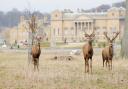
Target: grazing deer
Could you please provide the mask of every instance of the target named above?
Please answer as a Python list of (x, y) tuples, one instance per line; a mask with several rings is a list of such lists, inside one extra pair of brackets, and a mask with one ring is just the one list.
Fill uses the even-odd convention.
[(104, 34), (107, 39), (109, 43), (109, 46), (105, 47), (102, 51), (103, 67), (104, 67), (104, 62), (106, 62), (106, 68), (108, 64), (109, 70), (111, 69), (112, 71), (112, 65), (113, 51), (113, 43), (115, 39), (116, 39), (120, 32), (116, 32), (116, 35), (111, 39), (108, 37), (107, 32), (104, 32)]
[(41, 52), (40, 43), (41, 37), (36, 36), (38, 37), (36, 37), (37, 44), (33, 44), (32, 47), (31, 51), (33, 64), (34, 64), (34, 70), (36, 70), (36, 67), (39, 72), (39, 59)]
[[(85, 34), (86, 39), (87, 37), (88, 43), (83, 46), (83, 52), (85, 63), (85, 74), (86, 72), (89, 73), (89, 65), (91, 70), (91, 74), (92, 72), (92, 59), (93, 53), (92, 40), (93, 42), (95, 35), (93, 30), (93, 33), (90, 35), (86, 33)], [(90, 65), (89, 64), (89, 58), (90, 60)]]

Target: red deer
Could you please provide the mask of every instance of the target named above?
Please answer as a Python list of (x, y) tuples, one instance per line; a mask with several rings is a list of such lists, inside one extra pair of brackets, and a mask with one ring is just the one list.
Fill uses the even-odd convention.
[(40, 43), (41, 37), (36, 37), (37, 44), (33, 44), (32, 47), (31, 51), (33, 64), (34, 64), (34, 70), (36, 70), (36, 67), (39, 72), (39, 59), (41, 52)]
[(113, 43), (115, 39), (116, 39), (120, 32), (116, 32), (116, 35), (111, 39), (108, 37), (107, 32), (104, 32), (104, 34), (107, 39), (109, 43), (109, 46), (105, 47), (102, 51), (103, 67), (104, 67), (104, 63), (106, 62), (106, 68), (108, 64), (109, 70), (111, 69), (112, 71), (112, 65), (113, 51)]
[[(88, 40), (88, 43), (83, 46), (83, 52), (85, 63), (85, 74), (86, 72), (89, 73), (89, 68), (90, 70), (91, 68), (91, 72), (92, 74), (92, 59), (93, 53), (92, 40), (93, 42), (95, 35), (93, 30), (93, 33), (91, 35), (87, 34), (85, 34), (85, 36)], [(89, 60), (90, 58), (90, 62), (89, 64)], [(89, 67), (90, 65), (90, 68)]]

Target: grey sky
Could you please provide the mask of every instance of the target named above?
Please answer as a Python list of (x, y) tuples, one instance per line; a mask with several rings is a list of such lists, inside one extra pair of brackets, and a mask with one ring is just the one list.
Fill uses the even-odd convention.
[(1, 0), (0, 5), (0, 11), (6, 11), (4, 12), (11, 10), (13, 8), (17, 8), (19, 10), (29, 9), (31, 6), (31, 9), (38, 10), (42, 12), (48, 12), (52, 11), (56, 9), (70, 9), (74, 10), (78, 8), (88, 9), (94, 7), (95, 7), (102, 4), (110, 4), (116, 2), (125, 1), (123, 0)]

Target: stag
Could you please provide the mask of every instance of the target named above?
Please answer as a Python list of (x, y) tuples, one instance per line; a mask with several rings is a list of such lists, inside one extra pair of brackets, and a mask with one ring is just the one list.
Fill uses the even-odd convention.
[(119, 34), (121, 32), (116, 32), (116, 34), (111, 40), (109, 36), (108, 38), (107, 32), (104, 32), (105, 37), (106, 37), (109, 44), (109, 46), (105, 47), (102, 51), (103, 67), (104, 67), (104, 63), (106, 62), (106, 68), (108, 64), (109, 70), (112, 70), (112, 64), (113, 52), (114, 48), (113, 50), (113, 43)]
[(41, 37), (38, 37), (37, 35), (36, 39), (37, 43), (32, 45), (31, 53), (32, 55), (32, 59), (34, 66), (34, 70), (36, 70), (36, 67), (39, 72), (39, 59), (41, 52), (40, 43)]
[[(89, 35), (89, 34), (85, 33), (85, 36), (87, 39), (88, 40), (88, 43), (83, 46), (83, 55), (84, 55), (84, 60), (85, 60), (85, 73), (89, 73), (89, 69), (91, 69), (91, 73), (92, 73), (92, 56), (93, 56), (93, 47), (92, 47), (92, 42), (94, 40), (95, 34), (94, 34), (94, 31), (92, 32), (92, 34)], [(89, 59), (90, 59), (90, 63), (89, 63)], [(90, 68), (89, 68), (90, 67)]]

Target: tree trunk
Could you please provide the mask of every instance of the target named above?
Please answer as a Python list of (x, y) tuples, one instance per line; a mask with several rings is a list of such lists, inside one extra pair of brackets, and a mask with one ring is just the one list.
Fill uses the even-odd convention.
[(34, 43), (34, 37), (36, 33), (37, 26), (36, 22), (36, 18), (33, 14), (30, 18), (30, 22), (28, 23), (29, 25), (29, 31), (28, 40), (29, 44), (28, 51), (28, 63), (29, 65), (32, 60), (31, 51), (31, 50)]
[(122, 50), (121, 51), (122, 57), (127, 59), (128, 57), (128, 0), (126, 0), (126, 10), (125, 23), (125, 27), (123, 36), (122, 40), (122, 44), (121, 47), (122, 45)]
[(31, 53), (32, 43), (32, 34), (33, 33), (29, 32), (28, 37), (28, 64), (30, 64), (32, 59)]

